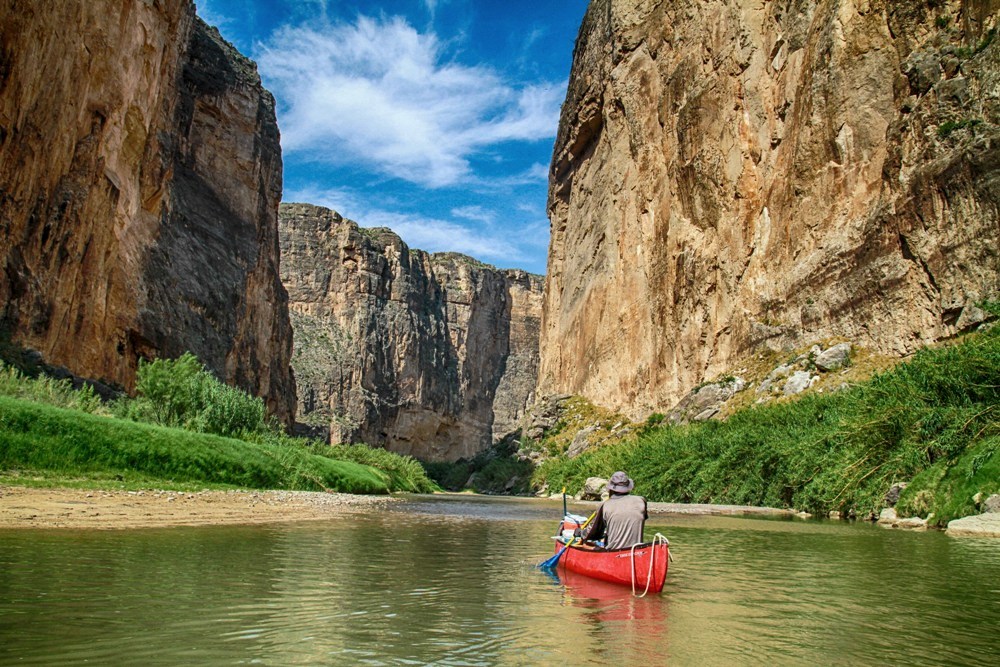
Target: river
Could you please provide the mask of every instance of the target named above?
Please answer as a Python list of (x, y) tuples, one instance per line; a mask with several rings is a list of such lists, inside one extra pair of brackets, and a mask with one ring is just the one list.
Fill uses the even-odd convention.
[(669, 537), (674, 555), (663, 594), (635, 599), (628, 588), (551, 577), (534, 566), (552, 554), (550, 539), (562, 509), (558, 501), (415, 495), (376, 515), (267, 526), (178, 528), (119, 531), (0, 531), (0, 664), (273, 665), (730, 665), (734, 664), (865, 665), (986, 665), (1000, 662), (1000, 540), (952, 539), (942, 534), (890, 531), (866, 524), (750, 518), (656, 515), (647, 523), (647, 537), (658, 531)]

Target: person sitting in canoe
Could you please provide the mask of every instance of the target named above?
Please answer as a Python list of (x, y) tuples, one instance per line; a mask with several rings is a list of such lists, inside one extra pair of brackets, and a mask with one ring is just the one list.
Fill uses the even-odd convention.
[(625, 549), (643, 541), (644, 524), (648, 517), (647, 501), (643, 496), (630, 495), (635, 483), (624, 471), (617, 471), (611, 477), (607, 485), (610, 496), (598, 508), (589, 528), (583, 536), (584, 540), (599, 540), (603, 535), (605, 548), (609, 550)]

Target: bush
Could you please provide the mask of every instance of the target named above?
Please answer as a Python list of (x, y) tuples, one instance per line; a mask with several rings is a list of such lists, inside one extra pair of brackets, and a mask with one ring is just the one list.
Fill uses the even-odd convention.
[(194, 431), (232, 437), (269, 431), (263, 400), (220, 382), (189, 352), (174, 360), (159, 359), (151, 362), (141, 361), (137, 373), (136, 398), (119, 401), (114, 411), (119, 417), (167, 426), (179, 427)]

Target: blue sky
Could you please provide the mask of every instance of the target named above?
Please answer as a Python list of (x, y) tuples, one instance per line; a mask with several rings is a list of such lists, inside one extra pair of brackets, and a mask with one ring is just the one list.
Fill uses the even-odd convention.
[(277, 100), (284, 162), (284, 200), (325, 205), (366, 227), (390, 226), (414, 249), (462, 252), (502, 268), (521, 268), (544, 274), (549, 233), (546, 211), (547, 172), (577, 32), (588, 0), (531, 1), (405, 0), (365, 2), (329, 0), (196, 0), (199, 14), (245, 54), (257, 61), (262, 80)]

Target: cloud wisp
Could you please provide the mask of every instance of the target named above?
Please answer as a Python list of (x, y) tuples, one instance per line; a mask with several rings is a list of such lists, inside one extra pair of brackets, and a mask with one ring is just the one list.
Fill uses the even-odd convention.
[(283, 150), (323, 164), (341, 166), (358, 162), (365, 168), (426, 187), (439, 188), (476, 180), (470, 159), (487, 148), (507, 142), (532, 142), (552, 138), (557, 125), (562, 86), (548, 81), (517, 85), (504, 80), (500, 73), (486, 66), (470, 66), (447, 61), (442, 43), (433, 32), (420, 33), (401, 17), (377, 19), (361, 16), (353, 23), (289, 26), (277, 30), (267, 42), (258, 45), (256, 56), (265, 82), (279, 100)]
[(480, 206), (457, 207), (451, 211), (452, 220), (364, 204), (364, 197), (346, 188), (325, 188), (321, 186), (305, 186), (285, 193), (285, 201), (311, 203), (335, 210), (363, 227), (388, 227), (396, 233), (412, 248), (432, 252), (459, 252), (504, 268), (524, 263), (547, 247), (548, 233), (548, 222), (532, 208), (520, 208), (515, 216), (497, 224), (495, 212)]

